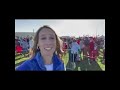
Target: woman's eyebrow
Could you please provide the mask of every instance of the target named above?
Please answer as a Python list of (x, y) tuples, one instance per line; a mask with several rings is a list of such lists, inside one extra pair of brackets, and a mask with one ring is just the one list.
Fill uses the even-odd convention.
[(42, 37), (47, 36), (45, 34), (41, 34), (40, 37)]
[(55, 37), (55, 35), (53, 34), (48, 34), (52, 37)]
[(40, 37), (47, 36), (45, 35), (56, 36), (53, 34), (41, 34)]

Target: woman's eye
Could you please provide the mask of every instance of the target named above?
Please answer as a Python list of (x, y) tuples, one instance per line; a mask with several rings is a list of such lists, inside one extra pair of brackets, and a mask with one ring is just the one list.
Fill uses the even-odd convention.
[(41, 38), (41, 40), (45, 40), (47, 38)]
[(54, 37), (50, 37), (50, 39), (54, 39)]

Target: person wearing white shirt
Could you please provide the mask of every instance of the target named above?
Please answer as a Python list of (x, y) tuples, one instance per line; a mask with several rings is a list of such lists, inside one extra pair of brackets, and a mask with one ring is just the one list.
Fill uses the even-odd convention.
[(53, 63), (51, 64), (46, 64), (45, 66), (47, 71), (52, 71), (53, 69)]
[(71, 55), (72, 61), (73, 63), (75, 61), (80, 48), (80, 47), (76, 41), (77, 40), (73, 40), (71, 47), (71, 51), (72, 57)]

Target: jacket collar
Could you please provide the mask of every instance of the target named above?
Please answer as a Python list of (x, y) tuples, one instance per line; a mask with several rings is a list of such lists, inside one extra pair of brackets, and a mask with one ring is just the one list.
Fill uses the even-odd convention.
[[(42, 70), (46, 70), (45, 66), (44, 65), (44, 61), (41, 55), (40, 51), (38, 51), (35, 56), (35, 60), (36, 59), (39, 66)], [(53, 62), (53, 70), (57, 70), (62, 63), (61, 61), (55, 53), (54, 53), (52, 58)]]

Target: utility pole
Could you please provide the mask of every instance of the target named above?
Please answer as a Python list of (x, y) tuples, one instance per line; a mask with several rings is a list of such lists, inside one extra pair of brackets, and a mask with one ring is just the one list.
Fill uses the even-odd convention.
[(33, 37), (34, 35), (34, 28), (33, 30)]

